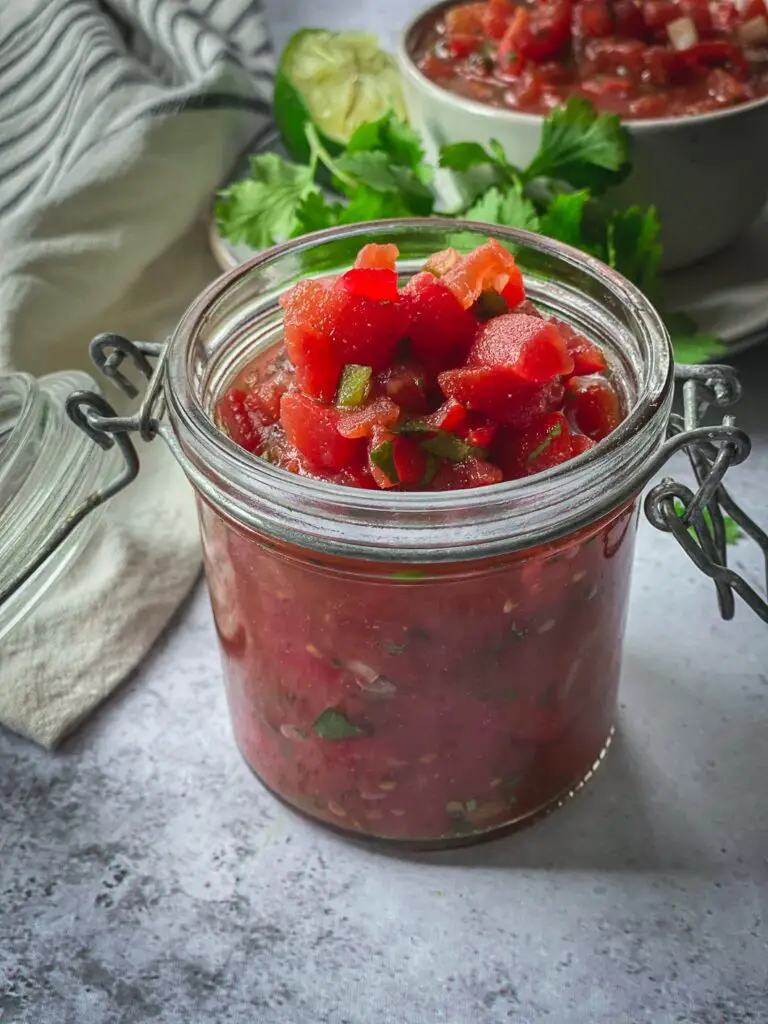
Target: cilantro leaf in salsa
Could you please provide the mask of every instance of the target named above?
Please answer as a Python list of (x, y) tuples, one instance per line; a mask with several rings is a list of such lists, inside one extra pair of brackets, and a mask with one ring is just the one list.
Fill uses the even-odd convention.
[(365, 735), (365, 731), (352, 723), (339, 711), (332, 708), (328, 708), (320, 714), (313, 724), (312, 728), (314, 733), (322, 739), (337, 741), (359, 737)]

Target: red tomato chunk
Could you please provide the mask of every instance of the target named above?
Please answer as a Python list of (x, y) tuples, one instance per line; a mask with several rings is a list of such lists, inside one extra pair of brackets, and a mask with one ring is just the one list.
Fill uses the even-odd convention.
[(416, 59), (423, 73), (442, 87), (463, 96), (497, 106), (544, 114), (573, 95), (586, 97), (600, 109), (628, 118), (683, 116), (721, 109), (768, 95), (768, 8), (763, 0), (488, 0), (484, 3), (459, 4), (438, 14), (422, 39)]
[(398, 285), (394, 244), (363, 246), (352, 269), (338, 277), (302, 281), (284, 295), (284, 346), (257, 358), (239, 376), (217, 405), (217, 423), (237, 445), (285, 470), (346, 486), (392, 490), (444, 490), (486, 486), (548, 470), (586, 451), (613, 430), (623, 418), (620, 400), (607, 374), (607, 360), (601, 348), (566, 323), (544, 317), (525, 296), (524, 281), (511, 253), (495, 240), (464, 255), (453, 249), (434, 254), (402, 289)]

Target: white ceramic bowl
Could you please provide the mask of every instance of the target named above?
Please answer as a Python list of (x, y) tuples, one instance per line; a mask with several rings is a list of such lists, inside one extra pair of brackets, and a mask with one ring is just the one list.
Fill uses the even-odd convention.
[[(768, 98), (703, 115), (624, 122), (633, 142), (632, 174), (613, 194), (617, 205), (655, 205), (661, 222), (665, 270), (691, 265), (727, 246), (754, 222), (768, 200)], [(411, 56), (436, 13), (456, 2), (437, 4), (422, 13), (401, 33), (397, 55), (404, 79), (405, 100), (412, 126), (423, 136), (428, 155), (434, 162), (438, 148), (445, 143), (473, 140), (486, 146), (491, 139), (499, 140), (512, 163), (525, 166), (539, 147), (542, 116), (498, 108), (455, 95), (429, 80), (419, 70)], [(452, 205), (456, 198), (456, 180), (446, 172), (439, 172), (437, 186), (445, 202)]]

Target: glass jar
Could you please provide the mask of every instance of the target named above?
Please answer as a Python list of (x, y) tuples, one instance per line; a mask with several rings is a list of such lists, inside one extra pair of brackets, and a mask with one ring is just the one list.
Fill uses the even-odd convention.
[[(639, 497), (646, 482), (674, 450), (688, 449), (700, 487), (697, 495), (671, 480), (656, 486), (645, 501), (653, 525), (673, 533), (699, 567), (717, 581), (723, 617), (732, 616), (734, 590), (768, 621), (768, 605), (727, 566), (719, 501), (724, 470), (749, 455), (749, 440), (728, 416), (720, 427), (697, 427), (705, 402), (726, 405), (739, 395), (729, 368), (684, 368), (685, 417), (670, 417), (675, 372), (665, 328), (647, 300), (619, 275), (584, 253), (528, 232), (435, 218), (382, 222), (334, 229), (277, 246), (221, 277), (192, 304), (166, 345), (103, 335), (92, 341), (91, 354), (107, 375), (132, 393), (118, 367), (128, 359), (151, 381), (139, 410), (133, 417), (117, 417), (96, 394), (70, 395), (69, 414), (100, 444), (118, 443), (126, 466), (109, 493), (133, 479), (139, 466), (128, 433), (163, 436), (196, 491), (208, 584), (221, 647), (233, 730), (245, 760), (263, 784), (288, 805), (348, 835), (421, 848), (464, 844), (529, 822), (573, 796), (601, 762), (612, 736)], [(449, 245), (468, 251), (492, 236), (515, 248), (530, 299), (602, 345), (627, 415), (617, 429), (588, 452), (539, 475), (474, 490), (396, 493), (349, 488), (290, 474), (248, 454), (214, 426), (216, 402), (246, 365), (281, 339), (280, 295), (304, 276), (346, 271), (362, 244), (395, 241), (403, 279), (419, 269), (427, 256)], [(722, 492), (730, 513), (762, 548), (767, 536)]]
[(121, 464), (117, 451), (98, 448), (67, 416), (64, 404), (74, 389), (99, 390), (91, 377), (81, 372), (63, 371), (37, 379), (23, 372), (0, 376), (0, 594), (4, 593), (14, 579), (27, 577), (0, 606), (0, 641), (32, 610), (75, 562), (98, 525), (99, 511), (79, 524), (50, 558), (34, 569), (36, 558), (72, 510), (111, 479)]
[(247, 454), (213, 425), (215, 402), (245, 364), (280, 339), (279, 295), (304, 275), (347, 269), (360, 245), (372, 240), (396, 242), (403, 276), (416, 271), (431, 252), (457, 243), (456, 226), (430, 221), (363, 226), (287, 244), (241, 268), (210, 289), (185, 316), (169, 346), (165, 388), (172, 439), (197, 490), (207, 577), (222, 651), (233, 729), (242, 754), (259, 779), (282, 800), (325, 823), (361, 836), (426, 845), (449, 845), (527, 821), (561, 803), (579, 788), (603, 757), (612, 736), (639, 495), (650, 463), (664, 440), (674, 385), (669, 341), (655, 312), (637, 292), (599, 262), (542, 238), (486, 229), (461, 237), (462, 248), (473, 248), (491, 235), (517, 242), (520, 265), (536, 266), (525, 282), (532, 301), (603, 344), (629, 415), (617, 430), (588, 454), (533, 478), (481, 489), (442, 493), (390, 493), (353, 490), (291, 475)]

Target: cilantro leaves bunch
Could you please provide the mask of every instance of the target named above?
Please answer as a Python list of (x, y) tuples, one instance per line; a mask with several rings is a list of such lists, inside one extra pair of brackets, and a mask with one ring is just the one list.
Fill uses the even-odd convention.
[[(313, 125), (307, 123), (306, 132), (310, 148), (310, 162), (306, 165), (294, 164), (273, 153), (265, 153), (251, 158), (251, 177), (234, 183), (220, 194), (215, 214), (221, 233), (232, 242), (242, 242), (254, 249), (261, 249), (278, 241), (334, 226), (390, 218), (428, 216), (433, 212), (436, 199), (432, 185), (433, 169), (426, 163), (418, 134), (391, 113), (374, 122), (365, 122), (358, 127), (340, 156), (331, 156), (323, 146)], [(323, 174), (331, 180), (334, 189), (346, 203), (329, 198), (319, 182)]]
[[(637, 285), (656, 305), (661, 305), (659, 271), (662, 249), (655, 207), (611, 210), (604, 196), (608, 189), (620, 183), (631, 170), (629, 137), (616, 115), (597, 113), (589, 102), (573, 96), (566, 105), (555, 109), (544, 119), (539, 149), (527, 167), (520, 168), (510, 163), (501, 145), (493, 140), (487, 148), (473, 142), (444, 145), (439, 152), (439, 166), (463, 177), (470, 198), (462, 207), (442, 214), (535, 231), (595, 255)], [(220, 232), (231, 241), (260, 249), (279, 241), (334, 226), (380, 219), (429, 216), (436, 210), (437, 196), (433, 186), (434, 170), (425, 160), (419, 136), (391, 112), (376, 121), (360, 124), (339, 156), (328, 154), (311, 122), (305, 128), (311, 156), (306, 166), (292, 163), (271, 152), (251, 157), (251, 177), (234, 183), (220, 194), (215, 212)], [(678, 362), (701, 362), (724, 348), (714, 335), (697, 333), (695, 325), (679, 313), (666, 317)], [(471, 191), (480, 170), (483, 184)], [(330, 179), (335, 196), (322, 187)]]

